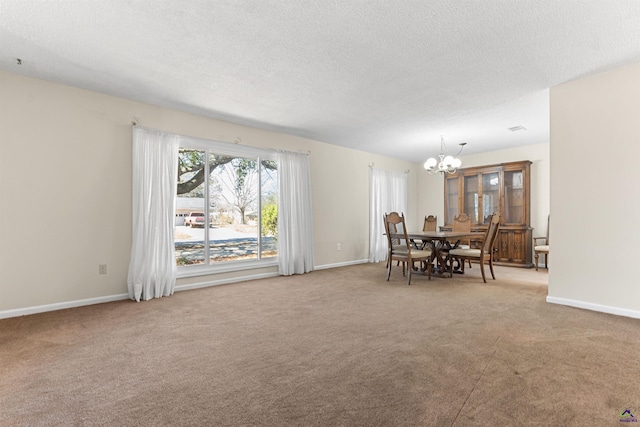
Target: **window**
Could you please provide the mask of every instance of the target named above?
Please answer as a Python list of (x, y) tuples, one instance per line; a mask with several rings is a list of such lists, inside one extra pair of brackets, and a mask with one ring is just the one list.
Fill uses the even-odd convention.
[(190, 271), (200, 269), (218, 269), (231, 263), (261, 263), (277, 260), (277, 220), (278, 174), (274, 153), (248, 147), (186, 138), (179, 150), (176, 212), (184, 216), (176, 217), (175, 232), (176, 263), (181, 271)]

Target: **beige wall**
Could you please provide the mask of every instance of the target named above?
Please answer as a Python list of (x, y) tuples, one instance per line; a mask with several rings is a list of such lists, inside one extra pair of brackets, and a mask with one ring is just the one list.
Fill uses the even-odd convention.
[[(409, 175), (409, 228), (418, 227), (417, 219), (431, 212), (443, 217), (443, 177), (428, 175), (420, 165), (347, 149), (307, 139), (241, 126), (0, 71), (0, 316), (23, 314), (35, 306), (59, 307), (70, 302), (97, 302), (125, 294), (131, 235), (131, 117), (139, 117), (143, 126), (210, 139), (233, 141), (239, 136), (246, 145), (310, 152), (314, 214), (315, 266), (324, 267), (360, 262), (368, 258), (368, 163), (383, 169), (412, 171)], [(626, 268), (640, 257), (640, 250), (634, 243), (640, 236), (640, 229), (633, 216), (640, 211), (640, 199), (635, 192), (640, 176), (637, 160), (640, 154), (640, 139), (637, 127), (640, 117), (640, 65), (636, 65), (552, 88), (551, 93), (551, 143), (462, 157), (465, 167), (528, 159), (532, 164), (532, 223), (535, 235), (543, 234), (550, 205), (554, 208), (552, 227), (553, 254), (551, 258), (549, 301), (640, 318), (640, 288)], [(260, 270), (180, 280), (179, 284), (230, 282), (248, 276), (274, 272)], [(108, 263), (109, 273), (105, 276), (97, 275), (99, 263)], [(342, 243), (342, 251), (336, 251), (336, 243)]]
[[(463, 168), (496, 164), (515, 161), (528, 160), (532, 162), (531, 169), (531, 222), (534, 236), (544, 236), (547, 228), (547, 216), (549, 212), (549, 143), (531, 145), (461, 157)], [(417, 216), (431, 214), (438, 215), (438, 225), (443, 225), (444, 219), (444, 178), (441, 174), (430, 175), (422, 168), (418, 176), (420, 192)]]
[[(240, 137), (246, 145), (305, 152), (310, 151), (315, 242), (315, 266), (324, 267), (360, 262), (368, 259), (369, 225), (369, 164), (373, 162), (378, 168), (402, 171), (410, 169), (408, 194), (416, 194), (417, 167), (412, 163), (356, 151), (316, 141), (219, 121), (0, 71), (0, 313), (0, 317), (26, 313), (25, 308), (43, 306), (59, 308), (72, 301), (97, 302), (127, 293), (126, 281), (131, 241), (131, 118), (138, 117), (142, 126), (209, 139), (233, 141)], [(272, 272), (275, 268), (178, 280), (180, 285), (227, 282)], [(108, 275), (98, 275), (98, 264), (108, 264)], [(416, 211), (416, 198), (410, 197), (409, 211)], [(336, 251), (337, 243), (342, 243), (342, 251)]]
[(553, 211), (551, 230), (551, 267), (549, 281), (549, 301), (640, 318), (640, 288), (636, 265), (640, 257), (640, 220), (640, 196), (638, 190), (640, 179), (640, 63), (550, 88), (551, 129), (551, 204)]

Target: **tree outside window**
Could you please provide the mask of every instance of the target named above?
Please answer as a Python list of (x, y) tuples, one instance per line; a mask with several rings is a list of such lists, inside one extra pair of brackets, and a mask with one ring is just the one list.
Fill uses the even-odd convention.
[[(277, 167), (275, 161), (258, 157), (237, 156), (216, 153), (212, 151), (182, 147), (179, 152), (176, 221), (175, 231), (176, 259), (178, 266), (210, 265), (243, 260), (257, 260), (277, 256)], [(194, 227), (188, 220), (191, 213), (203, 213), (205, 221), (202, 228)]]

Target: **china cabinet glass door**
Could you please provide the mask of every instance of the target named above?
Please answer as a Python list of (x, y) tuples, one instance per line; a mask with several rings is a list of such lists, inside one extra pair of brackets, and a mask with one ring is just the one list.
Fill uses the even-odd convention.
[(494, 212), (500, 212), (499, 202), (500, 192), (499, 172), (495, 172), (491, 173), (482, 174), (482, 223), (487, 224), (490, 222), (491, 216)]
[(524, 217), (524, 204), (523, 173), (520, 169), (519, 171), (504, 171), (505, 210), (505, 223), (514, 224), (522, 224), (525, 222)]
[(479, 196), (478, 175), (472, 176), (464, 176), (464, 212), (471, 220), (472, 224), (477, 224), (479, 221)]
[(452, 223), (454, 219), (458, 214), (458, 205), (459, 201), (458, 199), (459, 191), (458, 186), (459, 178), (446, 178), (446, 196), (447, 194), (446, 203), (446, 214), (445, 223), (448, 224)]

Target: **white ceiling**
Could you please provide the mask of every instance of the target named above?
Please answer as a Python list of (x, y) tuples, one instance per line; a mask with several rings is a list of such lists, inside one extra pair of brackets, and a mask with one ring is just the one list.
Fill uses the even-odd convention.
[[(640, 1), (636, 0), (153, 0), (0, 0), (0, 69), (149, 103), (248, 125), (298, 135), (333, 144), (418, 162), (438, 153), (442, 134), (450, 152), (457, 151), (457, 144), (467, 141), (466, 154), (549, 141), (549, 87), (640, 60)], [(524, 126), (527, 131), (510, 132), (513, 126)]]

